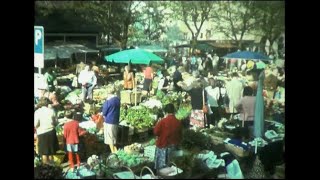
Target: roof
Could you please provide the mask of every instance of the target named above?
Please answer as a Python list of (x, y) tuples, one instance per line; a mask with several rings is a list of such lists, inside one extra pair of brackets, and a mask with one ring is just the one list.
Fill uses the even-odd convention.
[(47, 44), (46, 43), (44, 52), (45, 50), (44, 57), (45, 55), (45, 60), (51, 60), (59, 58), (60, 59), (66, 59), (70, 58), (73, 53), (97, 53), (100, 51), (98, 50), (92, 49), (80, 44)]

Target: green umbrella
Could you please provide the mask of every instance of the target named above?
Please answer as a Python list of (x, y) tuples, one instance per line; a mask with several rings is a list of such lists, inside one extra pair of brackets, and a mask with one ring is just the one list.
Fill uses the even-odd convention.
[(145, 51), (140, 49), (129, 49), (131, 50), (126, 50), (115, 53), (108, 56), (105, 56), (105, 60), (108, 62), (121, 63), (129, 63), (129, 62), (133, 64), (141, 64), (158, 63), (162, 63), (164, 62), (163, 59), (156, 55), (150, 52)]

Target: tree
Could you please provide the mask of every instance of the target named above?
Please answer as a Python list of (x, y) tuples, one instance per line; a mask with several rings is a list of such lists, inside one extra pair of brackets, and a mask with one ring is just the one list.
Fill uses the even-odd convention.
[(183, 21), (191, 33), (192, 37), (192, 48), (194, 52), (194, 47), (196, 46), (197, 40), (204, 22), (208, 20), (210, 12), (213, 6), (213, 3), (209, 1), (181, 1), (177, 2), (171, 2), (171, 7), (173, 12), (174, 12), (173, 16), (175, 19)]
[(250, 1), (230, 2), (232, 1), (225, 1), (221, 2), (218, 2), (219, 4), (217, 11), (213, 11), (212, 17), (216, 18), (217, 26), (217, 30), (222, 33), (227, 37), (230, 38), (236, 42), (238, 46), (238, 48), (242, 49), (242, 42), (244, 35), (253, 30), (257, 22), (255, 18), (257, 14), (257, 10), (255, 7), (256, 2)]
[(167, 20), (168, 16), (168, 15), (165, 11), (168, 3), (164, 3), (159, 1), (148, 1), (144, 3), (146, 3), (146, 7), (144, 9), (143, 14), (139, 20), (139, 21), (142, 25), (144, 27), (144, 31), (147, 36), (148, 40), (152, 41), (153, 40), (157, 40), (160, 38), (161, 34), (165, 32), (166, 31), (166, 27), (164, 23), (163, 22)]
[(269, 52), (271, 52), (271, 48), (273, 44), (281, 35), (285, 30), (285, 6), (284, 1), (264, 1), (260, 2), (257, 2), (256, 7), (260, 15), (256, 19), (258, 23), (256, 27), (257, 31), (259, 32), (262, 37), (260, 41), (260, 49), (264, 51), (265, 51), (265, 46), (268, 39), (270, 43), (270, 44), (268, 53)]
[[(137, 16), (140, 12), (138, 9), (140, 2), (136, 1), (74, 1), (68, 2), (52, 1), (45, 1), (37, 3), (36, 10), (39, 14), (43, 16), (47, 16), (57, 11), (66, 13), (64, 19), (70, 19), (74, 16), (73, 21), (67, 21), (73, 25), (75, 21), (80, 23), (80, 25), (87, 24), (94, 24), (101, 28), (100, 31), (108, 36), (108, 38), (112, 39), (119, 44), (122, 48), (126, 48), (128, 37), (129, 26), (135, 22)], [(79, 26), (73, 26), (76, 28), (79, 30)]]
[(140, 12), (138, 8), (141, 2), (135, 1), (95, 1), (91, 2), (77, 2), (80, 4), (80, 8), (83, 13), (83, 18), (93, 21), (102, 25), (103, 27), (103, 33), (107, 34), (108, 40), (112, 38), (118, 45), (125, 49), (127, 45), (129, 29), (129, 26), (133, 24), (136, 20), (136, 18)]

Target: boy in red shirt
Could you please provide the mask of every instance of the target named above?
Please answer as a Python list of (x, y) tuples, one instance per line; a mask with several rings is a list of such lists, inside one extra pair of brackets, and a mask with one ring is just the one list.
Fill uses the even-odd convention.
[(69, 120), (64, 124), (64, 137), (66, 141), (66, 145), (68, 153), (68, 157), (70, 165), (71, 170), (73, 170), (74, 166), (73, 157), (73, 153), (75, 153), (77, 162), (77, 166), (80, 167), (80, 157), (78, 153), (77, 153), (79, 149), (79, 136), (81, 136), (85, 134), (87, 132), (85, 131), (79, 127), (79, 123), (77, 120), (73, 120), (73, 113), (70, 111), (66, 111), (65, 113), (65, 117)]

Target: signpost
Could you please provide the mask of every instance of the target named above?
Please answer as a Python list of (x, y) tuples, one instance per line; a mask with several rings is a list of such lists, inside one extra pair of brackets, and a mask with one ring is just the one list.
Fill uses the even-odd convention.
[(44, 68), (44, 30), (43, 26), (34, 26), (34, 67), (38, 67), (39, 71), (39, 74), (41, 74), (41, 68)]

